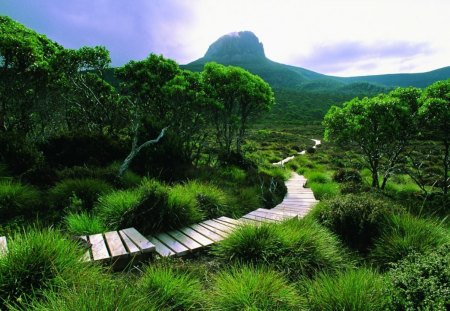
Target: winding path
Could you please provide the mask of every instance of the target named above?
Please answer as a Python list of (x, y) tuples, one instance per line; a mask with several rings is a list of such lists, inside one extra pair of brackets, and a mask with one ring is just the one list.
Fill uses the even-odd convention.
[[(272, 163), (275, 166), (284, 166), (284, 164), (290, 161), (295, 158), (295, 155), (288, 157), (278, 162)], [(321, 143), (321, 141), (316, 139), (311, 139), (315, 144), (312, 148), (316, 149)], [(304, 150), (300, 152), (299, 151), (297, 155), (304, 155), (306, 152), (306, 150)]]

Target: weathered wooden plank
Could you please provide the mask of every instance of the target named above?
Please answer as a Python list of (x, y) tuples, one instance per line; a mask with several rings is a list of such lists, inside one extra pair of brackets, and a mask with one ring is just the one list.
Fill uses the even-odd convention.
[(285, 218), (294, 217), (298, 214), (287, 211), (277, 211), (272, 209), (268, 210), (269, 209), (263, 209), (261, 208), (256, 210), (259, 211), (270, 213), (273, 213), (278, 215), (285, 216)]
[(188, 227), (186, 227), (179, 230), (192, 239), (204, 246), (206, 246), (210, 245), (214, 243), (214, 241), (208, 238), (194, 230)]
[(107, 232), (104, 234), (107, 246), (112, 259), (116, 259), (120, 257), (127, 257), (128, 253), (122, 241), (118, 232), (116, 231), (110, 231), (112, 232)]
[(130, 256), (134, 256), (140, 253), (141, 252), (138, 246), (127, 236), (123, 230), (120, 230), (119, 233), (120, 237), (121, 237), (128, 252)]
[(265, 212), (260, 212), (255, 210), (255, 211), (252, 212), (246, 215), (247, 216), (252, 216), (261, 217), (266, 219), (275, 221), (276, 222), (283, 220), (286, 217), (284, 217), (280, 215), (267, 213)]
[(207, 220), (203, 222), (200, 224), (205, 224), (212, 227), (220, 230), (226, 233), (228, 233), (232, 231), (234, 229), (229, 226), (225, 225), (224, 225), (220, 223), (213, 220)]
[(222, 220), (218, 219), (214, 219), (212, 220), (220, 224), (230, 227), (231, 229), (235, 229), (237, 226), (236, 224), (227, 222), (227, 221)]
[(8, 250), (7, 245), (7, 241), (6, 237), (2, 236), (1, 238), (0, 236), (0, 257), (4, 256), (7, 252)]
[(155, 252), (164, 257), (175, 255), (175, 252), (173, 251), (169, 248), (163, 243), (154, 237), (152, 236), (153, 237), (149, 237), (149, 241), (154, 245), (155, 245)]
[(262, 217), (253, 215), (246, 214), (248, 215), (245, 215), (241, 218), (250, 219), (248, 220), (253, 220), (265, 223), (272, 223), (276, 221)]
[(122, 231), (138, 246), (142, 253), (144, 253), (153, 252), (155, 249), (155, 245), (153, 244), (141, 234), (134, 228), (130, 228), (124, 229)]
[(188, 248), (167, 234), (165, 233), (160, 233), (154, 236), (168, 247), (175, 252), (176, 255), (181, 255), (185, 254), (190, 251), (189, 250)]
[(222, 236), (224, 238), (228, 236), (228, 232), (225, 232), (210, 225), (208, 225), (204, 223), (200, 223), (199, 225), (202, 226), (207, 229), (217, 234), (218, 235)]
[(221, 241), (224, 237), (225, 236), (220, 235), (208, 228), (206, 228), (197, 224), (193, 225), (191, 225), (190, 228), (201, 234), (207, 238), (214, 241), (215, 242)]
[(202, 247), (202, 245), (196, 241), (187, 236), (181, 232), (176, 230), (175, 230), (168, 232), (168, 236), (169, 235), (176, 240), (185, 246), (191, 251)]
[[(87, 262), (91, 261), (92, 259), (91, 251), (91, 247), (89, 247), (89, 249), (84, 253), (82, 259), (80, 260)], [(87, 236), (80, 236), (80, 239), (84, 240), (87, 244), (89, 243), (88, 238)], [(1, 257), (1, 253), (0, 255)]]
[(241, 225), (242, 223), (238, 220), (223, 216), (221, 217), (219, 217), (218, 220), (229, 223), (237, 225)]
[(91, 243), (92, 257), (94, 261), (101, 260), (105, 260), (110, 258), (110, 255), (107, 248), (102, 234), (95, 234), (89, 236), (89, 242)]

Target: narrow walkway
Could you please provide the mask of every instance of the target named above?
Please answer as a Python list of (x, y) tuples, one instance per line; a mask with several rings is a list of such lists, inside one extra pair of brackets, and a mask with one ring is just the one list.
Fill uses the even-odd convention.
[[(278, 162), (272, 163), (272, 165), (277, 166), (284, 166), (284, 164), (294, 159), (295, 157), (295, 155), (291, 156), (290, 156)], [(315, 144), (312, 148), (316, 149), (321, 143), (321, 141), (316, 139), (311, 139)], [(299, 151), (297, 155), (304, 155), (306, 152), (306, 150), (304, 150), (300, 152)]]
[(237, 220), (226, 217), (203, 221), (203, 222), (165, 233), (161, 233), (153, 236), (149, 236), (148, 240), (155, 245), (155, 252), (162, 256), (180, 256), (203, 248), (220, 241), (226, 237), (238, 226), (245, 223), (266, 223), (277, 222), (296, 217), (302, 217), (318, 202), (315, 198), (311, 189), (303, 187), (307, 180), (303, 176), (293, 173), (290, 179), (286, 182), (287, 190), (287, 194), (282, 202), (272, 209), (266, 209), (260, 208), (245, 215), (241, 218)]

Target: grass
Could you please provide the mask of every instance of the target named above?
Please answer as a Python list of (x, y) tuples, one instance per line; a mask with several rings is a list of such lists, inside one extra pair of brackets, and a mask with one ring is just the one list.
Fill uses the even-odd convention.
[(101, 219), (98, 216), (89, 214), (85, 212), (79, 213), (70, 213), (65, 217), (66, 229), (69, 234), (78, 236), (83, 235), (87, 235), (101, 233), (107, 230)]
[(231, 311), (236, 310), (303, 310), (305, 302), (297, 293), (294, 287), (288, 284), (282, 275), (263, 267), (242, 266), (244, 267), (232, 267), (227, 271), (222, 271), (215, 277), (211, 294), (212, 310), (227, 310)]
[(308, 186), (313, 191), (314, 195), (317, 200), (321, 200), (333, 198), (339, 195), (340, 191), (340, 189), (339, 184), (338, 184), (334, 182), (321, 183), (313, 182), (308, 181), (307, 187)]
[(384, 281), (381, 275), (369, 269), (362, 268), (342, 271), (335, 274), (322, 274), (308, 284), (306, 288), (308, 295), (308, 305), (310, 311), (334, 310), (339, 311), (343, 310), (362, 311), (382, 311), (387, 310), (388, 304), (388, 300), (384, 292)]
[(168, 267), (148, 265), (145, 269), (143, 274), (138, 284), (140, 290), (149, 302), (155, 305), (157, 310), (201, 310), (205, 309), (206, 299), (200, 282), (189, 274), (178, 272)]
[(25, 214), (32, 212), (38, 206), (40, 202), (40, 195), (39, 191), (32, 187), (27, 185), (19, 184), (21, 183), (6, 180), (2, 181), (0, 179), (0, 224), (3, 220), (26, 213)]

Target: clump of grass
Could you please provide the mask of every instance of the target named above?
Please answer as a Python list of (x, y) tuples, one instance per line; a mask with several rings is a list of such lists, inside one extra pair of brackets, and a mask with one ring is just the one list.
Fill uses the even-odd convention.
[(229, 204), (229, 200), (226, 193), (217, 187), (213, 185), (205, 183), (201, 183), (197, 181), (190, 181), (183, 186), (186, 192), (193, 193), (197, 202), (197, 206), (199, 210), (203, 212), (207, 219), (215, 218), (226, 215), (227, 216), (233, 216), (234, 212), (233, 207)]
[(39, 191), (34, 188), (30, 186), (11, 181), (0, 181), (0, 221), (22, 214), (31, 212), (39, 205), (40, 201), (40, 195)]
[(287, 283), (283, 276), (271, 270), (261, 267), (233, 267), (228, 271), (221, 272), (215, 277), (211, 299), (212, 303), (212, 310), (302, 310), (304, 306), (305, 302), (296, 292), (295, 288)]
[(291, 170), (284, 167), (276, 166), (272, 166), (272, 165), (268, 168), (261, 169), (261, 173), (263, 173), (275, 178), (278, 178), (285, 181), (289, 179), (291, 174)]
[(105, 225), (108, 229), (114, 230), (121, 229), (120, 227), (123, 221), (123, 217), (128, 212), (140, 201), (141, 197), (141, 193), (136, 190), (122, 190), (110, 193), (100, 197), (94, 211)]
[(199, 281), (190, 275), (185, 273), (177, 272), (170, 268), (161, 266), (154, 266), (150, 265), (145, 270), (138, 284), (140, 291), (143, 292), (148, 301), (156, 306), (157, 310), (202, 310), (205, 306), (205, 295)]
[(235, 166), (227, 166), (220, 169), (220, 174), (223, 178), (232, 182), (240, 183), (244, 181), (245, 180), (247, 175), (245, 171), (245, 170), (242, 169)]
[(86, 235), (100, 233), (106, 231), (106, 229), (102, 221), (98, 216), (92, 215), (86, 212), (79, 213), (69, 213), (65, 218), (66, 229), (69, 234), (80, 236), (78, 235)]
[(310, 220), (298, 220), (294, 219), (280, 224), (269, 224), (261, 226), (243, 226), (234, 231), (224, 240), (214, 246), (213, 253), (226, 262), (233, 261), (248, 263), (267, 264), (284, 273), (291, 279), (295, 279), (312, 276), (321, 270), (334, 271), (345, 267), (349, 264), (338, 240), (324, 228)]
[(316, 183), (320, 184), (320, 183), (324, 184), (329, 183), (332, 181), (329, 175), (325, 174), (326, 173), (312, 171), (308, 171), (305, 175), (305, 176), (308, 180), (308, 184), (311, 183)]
[(80, 275), (87, 273), (90, 266), (81, 261), (82, 251), (76, 244), (63, 237), (60, 233), (52, 229), (40, 230), (28, 228), (26, 232), (17, 234), (9, 240), (7, 255), (0, 257), (0, 307), (4, 304), (12, 304), (24, 302), (30, 299), (39, 299), (45, 290), (55, 290), (59, 287), (77, 283)]
[(320, 200), (329, 199), (335, 197), (339, 194), (340, 190), (339, 186), (337, 183), (331, 182), (323, 183), (309, 182), (308, 180), (308, 185), (312, 190), (316, 199)]
[(447, 243), (450, 241), (448, 231), (439, 224), (432, 220), (417, 218), (408, 214), (401, 215), (391, 215), (386, 226), (384, 226), (382, 233), (375, 243), (370, 255), (373, 262), (383, 268), (388, 268), (391, 263), (397, 262), (414, 252), (423, 254)]
[(204, 215), (200, 209), (197, 203), (197, 199), (195, 194), (187, 189), (181, 185), (176, 185), (171, 188), (168, 194), (166, 221), (167, 225), (172, 228), (181, 226), (201, 221), (204, 217)]
[(66, 179), (56, 184), (49, 192), (51, 201), (55, 207), (62, 208), (70, 206), (71, 201), (75, 195), (75, 197), (81, 200), (81, 209), (86, 210), (91, 210), (98, 197), (113, 190), (109, 184), (102, 180), (90, 178), (84, 179)]
[(336, 274), (321, 274), (313, 281), (306, 286), (308, 294), (308, 302), (309, 310), (315, 311), (330, 310), (361, 310), (374, 311), (378, 310), (382, 311), (387, 310), (388, 304), (388, 300), (384, 292), (384, 281), (381, 275), (371, 270), (360, 268), (362, 269), (341, 271)]

